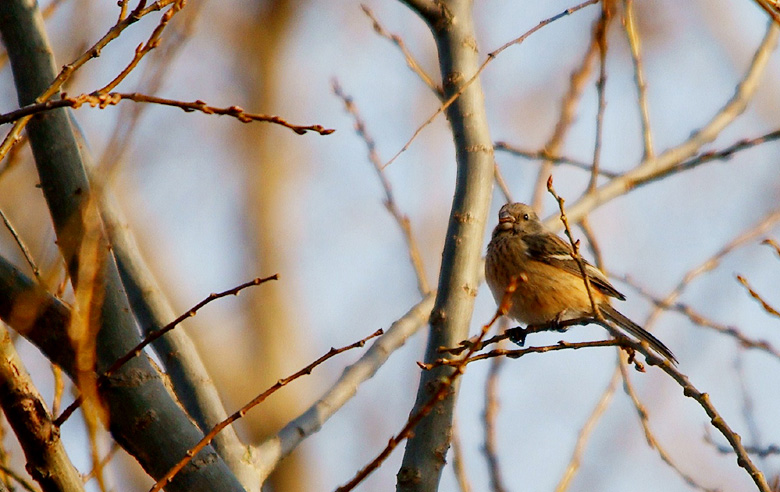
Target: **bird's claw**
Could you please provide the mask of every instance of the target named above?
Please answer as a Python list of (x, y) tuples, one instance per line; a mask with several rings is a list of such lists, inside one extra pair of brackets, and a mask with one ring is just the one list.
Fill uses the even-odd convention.
[(520, 326), (509, 329), (505, 331), (511, 341), (521, 347), (524, 346), (528, 331)]

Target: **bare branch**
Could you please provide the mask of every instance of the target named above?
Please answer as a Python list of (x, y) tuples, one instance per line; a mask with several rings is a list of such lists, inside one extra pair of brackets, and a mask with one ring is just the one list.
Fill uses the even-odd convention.
[(686, 304), (674, 301), (681, 291), (676, 290), (664, 299), (655, 296), (629, 278), (623, 277), (623, 281), (634, 288), (638, 293), (648, 299), (656, 306), (657, 310), (651, 315), (654, 319), (657, 312), (666, 311), (673, 311), (681, 314), (685, 316), (693, 323), (699, 326), (713, 329), (718, 332), (732, 337), (738, 342), (741, 347), (761, 350), (774, 357), (780, 359), (780, 352), (768, 340), (757, 340), (750, 338), (743, 334), (741, 330), (735, 326), (724, 325), (716, 322), (706, 317), (695, 310), (690, 306)]
[(441, 100), (444, 96), (443, 89), (433, 81), (433, 80), (423, 69), (406, 46), (402, 38), (398, 35), (388, 32), (381, 24), (370, 8), (366, 4), (361, 4), (361, 8), (366, 15), (371, 19), (374, 30), (381, 36), (393, 42), (399, 49), (402, 53), (409, 67), (434, 93)]
[[(558, 156), (550, 154), (547, 150), (533, 151), (524, 150), (502, 141), (497, 141), (494, 146), (495, 150), (504, 151), (516, 156), (558, 164), (567, 164), (589, 172), (593, 169), (592, 164), (582, 161), (563, 156)], [(601, 169), (597, 172), (602, 176), (609, 178), (616, 178), (621, 174)], [(543, 182), (546, 188), (546, 182), (550, 172), (543, 173), (544, 178)], [(541, 169), (539, 174), (542, 175)]]
[[(754, 94), (766, 66), (776, 45), (780, 28), (775, 23), (768, 28), (763, 40), (755, 53), (749, 68), (736, 88), (733, 96), (711, 120), (680, 145), (671, 148), (654, 158), (645, 160), (637, 167), (618, 178), (612, 180), (596, 189), (594, 192), (586, 194), (574, 204), (568, 207), (568, 214), (571, 220), (575, 222), (597, 207), (610, 200), (657, 178), (695, 154), (702, 146), (714, 140), (720, 132), (742, 113)], [(551, 220), (550, 225), (555, 223)]]
[(411, 144), (426, 126), (428, 126), (439, 114), (447, 110), (472, 84), (491, 61), (503, 51), (512, 46), (522, 44), (529, 36), (545, 26), (561, 18), (572, 14), (590, 5), (598, 3), (598, 0), (588, 0), (578, 5), (570, 8), (554, 16), (544, 20), (520, 36), (507, 43), (496, 50), (488, 54), (486, 59), (468, 80), (463, 83), (437, 110), (434, 114), (429, 117), (423, 124), (419, 126), (412, 136), (402, 148), (388, 161), (382, 167), (386, 167), (396, 160), (400, 155), (408, 149)]
[(294, 374), (280, 380), (227, 418), (218, 424), (199, 442), (187, 452), (185, 457), (173, 467), (151, 488), (149, 492), (158, 492), (171, 481), (176, 474), (193, 459), (196, 454), (211, 442), (220, 431), (242, 417), (252, 408), (263, 402), (267, 397), (291, 382), (305, 375), (309, 375), (314, 368), (331, 358), (350, 349), (363, 347), (367, 341), (383, 334), (381, 329), (366, 337), (351, 344), (337, 349), (332, 347), (327, 353)]
[(747, 279), (740, 275), (735, 276), (741, 284), (746, 288), (751, 296), (760, 303), (763, 309), (768, 313), (776, 317), (780, 317), (780, 311), (773, 307), (755, 290), (751, 287)]
[(464, 454), (460, 439), (460, 433), (457, 419), (454, 419), (453, 424), (452, 442), (453, 454), (453, 468), (457, 483), (461, 492), (472, 492), (473, 489), (468, 478), (464, 461)]
[(634, 75), (637, 91), (638, 106), (640, 111), (644, 149), (643, 161), (654, 157), (653, 142), (649, 118), (649, 111), (647, 99), (647, 85), (645, 79), (643, 65), (641, 55), (641, 41), (636, 24), (634, 5), (633, 0), (623, 0), (624, 10), (624, 29), (629, 42), (634, 70)]
[[(91, 59), (100, 56), (102, 49), (121, 34), (125, 29), (148, 14), (159, 10), (173, 3), (182, 0), (159, 0), (146, 7), (146, 0), (141, 0), (138, 5), (129, 16), (120, 19), (102, 38), (75, 60), (69, 64), (63, 66), (62, 69), (48, 88), (35, 98), (36, 103), (45, 102), (60, 91), (61, 87), (71, 76), (77, 70)], [(2, 160), (11, 148), (20, 141), (21, 131), (29, 122), (30, 116), (25, 116), (17, 121), (0, 146), (0, 160)]]
[(609, 406), (614, 396), (620, 377), (620, 372), (616, 369), (598, 401), (580, 430), (572, 455), (564, 473), (556, 487), (555, 492), (565, 492), (569, 487), (572, 481), (580, 467), (585, 448), (597, 424)]
[(608, 47), (607, 38), (607, 34), (610, 23), (613, 17), (612, 12), (614, 0), (601, 0), (601, 15), (597, 25), (595, 37), (597, 43), (599, 56), (599, 77), (596, 84), (598, 100), (598, 107), (596, 119), (596, 133), (593, 157), (593, 163), (591, 175), (588, 187), (588, 192), (595, 190), (597, 185), (598, 172), (600, 167), (602, 142), (603, 136), (603, 119), (606, 106), (605, 89), (607, 77), (606, 66), (606, 59)]
[[(483, 449), (488, 466), (488, 471), (490, 479), (490, 484), (492, 492), (506, 492), (506, 488), (502, 479), (498, 456), (497, 447), (496, 423), (500, 404), (498, 400), (498, 377), (505, 358), (494, 358), (491, 362), (485, 387), (485, 403), (483, 415), (485, 436)], [(502, 343), (497, 348), (502, 349)], [(506, 330), (501, 330), (503, 334)], [(502, 321), (506, 319), (502, 317)], [(502, 324), (506, 324), (505, 320)]]
[[(382, 167), (382, 162), (376, 149), (375, 141), (369, 133), (352, 98), (344, 93), (338, 81), (334, 79), (332, 83), (333, 91), (343, 102), (347, 111), (353, 118), (355, 125), (355, 130), (364, 142), (368, 151), (368, 157), (376, 172), (385, 194), (384, 204), (399, 226), (406, 242), (411, 262), (416, 274), (419, 292), (423, 295), (427, 295), (430, 291), (418, 244), (412, 232), (410, 220), (407, 215), (401, 212), (394, 198), (391, 185)], [(371, 11), (366, 11), (369, 16)], [(368, 9), (364, 5), (364, 10)]]
[[(148, 334), (143, 340), (108, 367), (98, 379), (99, 382), (107, 382), (112, 375), (128, 362), (142, 353), (146, 347), (179, 325), (185, 320), (196, 315), (201, 308), (213, 301), (221, 298), (233, 295), (238, 295), (240, 291), (249, 287), (260, 285), (271, 280), (278, 280), (278, 273), (268, 277), (254, 279), (220, 293), (213, 293), (204, 299), (164, 327), (154, 332)], [(81, 398), (77, 398), (55, 421), (56, 426), (61, 426), (78, 407), (81, 402)]]
[(276, 436), (263, 443), (257, 448), (258, 466), (262, 478), (267, 477), (279, 461), (290, 453), (306, 438), (319, 430), (325, 422), (355, 395), (360, 384), (372, 377), (386, 361), (390, 355), (402, 346), (406, 340), (427, 322), (434, 304), (435, 294), (431, 293), (414, 306), (402, 317), (392, 324), (388, 330), (371, 346), (359, 360), (344, 370), (340, 378), (313, 404), (306, 411), (286, 425)]
[(57, 428), (53, 423), (49, 411), (16, 352), (7, 330), (0, 325), (0, 404), (24, 451), (27, 462), (26, 469), (41, 486), (44, 491), (84, 491), (80, 475), (68, 458)]
[(36, 279), (40, 284), (41, 280), (40, 271), (33, 258), (29, 250), (1, 208), (0, 211), (0, 217), (22, 252), (24, 257), (31, 269)]
[(689, 474), (683, 471), (673, 460), (670, 454), (662, 445), (655, 436), (650, 427), (648, 413), (646, 408), (642, 403), (638, 396), (624, 364), (620, 361), (618, 369), (623, 379), (625, 391), (631, 399), (636, 410), (648, 444), (652, 448), (656, 450), (661, 460), (675, 471), (687, 484), (696, 489), (706, 492), (718, 492), (718, 489), (709, 488), (704, 486), (699, 483)]
[(235, 118), (243, 123), (258, 121), (274, 123), (288, 128), (299, 134), (304, 134), (311, 131), (324, 135), (328, 135), (334, 132), (334, 129), (327, 129), (320, 125), (312, 125), (304, 126), (291, 124), (279, 116), (251, 113), (246, 112), (243, 108), (236, 106), (222, 108), (211, 106), (200, 100), (189, 102), (175, 100), (137, 93), (124, 93), (112, 92), (105, 94), (84, 94), (74, 97), (70, 97), (63, 93), (60, 100), (33, 104), (0, 116), (0, 124), (23, 119), (35, 114), (57, 108), (66, 107), (77, 109), (86, 104), (103, 109), (111, 105), (115, 105), (124, 100), (129, 100), (139, 103), (148, 103), (181, 108), (184, 112), (192, 112), (196, 111), (206, 114), (227, 115)]

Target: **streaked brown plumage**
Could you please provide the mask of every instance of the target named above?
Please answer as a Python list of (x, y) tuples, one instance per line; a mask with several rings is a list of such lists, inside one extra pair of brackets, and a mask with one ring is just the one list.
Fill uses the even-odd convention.
[[(530, 206), (520, 203), (503, 205), (499, 213), (499, 222), (493, 232), (486, 256), (486, 279), (496, 301), (500, 303), (513, 277), (517, 278), (516, 289), (508, 315), (521, 322), (536, 325), (582, 317), (593, 316), (592, 307), (578, 263), (572, 258), (570, 246), (558, 236), (546, 229)], [(591, 285), (591, 291), (603, 317), (614, 326), (649, 345), (652, 349), (676, 363), (674, 355), (662, 342), (619, 312), (610, 305), (610, 296), (624, 301), (624, 296), (614, 288), (602, 272), (584, 261), (585, 270)]]

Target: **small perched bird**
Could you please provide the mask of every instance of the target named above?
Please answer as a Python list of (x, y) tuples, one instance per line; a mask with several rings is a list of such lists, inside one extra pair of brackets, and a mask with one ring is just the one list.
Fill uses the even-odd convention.
[[(570, 245), (555, 234), (546, 229), (530, 206), (520, 203), (510, 203), (500, 208), (498, 224), (494, 230), (487, 250), (485, 271), (487, 282), (497, 303), (501, 302), (512, 279), (516, 278), (516, 289), (511, 298), (512, 302), (508, 315), (521, 322), (532, 325), (553, 324), (576, 318), (594, 316), (592, 306), (578, 262), (572, 257)], [(591, 292), (602, 316), (614, 326), (649, 345), (654, 351), (676, 363), (673, 353), (658, 339), (615, 309), (610, 304), (610, 296), (625, 301), (625, 296), (615, 289), (601, 271), (583, 260), (584, 269), (590, 283)]]

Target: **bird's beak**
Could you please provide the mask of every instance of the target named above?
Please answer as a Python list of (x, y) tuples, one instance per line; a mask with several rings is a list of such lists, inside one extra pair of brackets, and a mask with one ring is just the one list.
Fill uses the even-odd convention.
[(512, 215), (505, 211), (499, 212), (499, 219), (497, 229), (504, 230), (511, 230), (513, 227), (514, 222), (515, 224), (515, 219)]
[(515, 222), (515, 218), (510, 214), (509, 213), (504, 211), (499, 214), (499, 224), (510, 223), (511, 223)]

